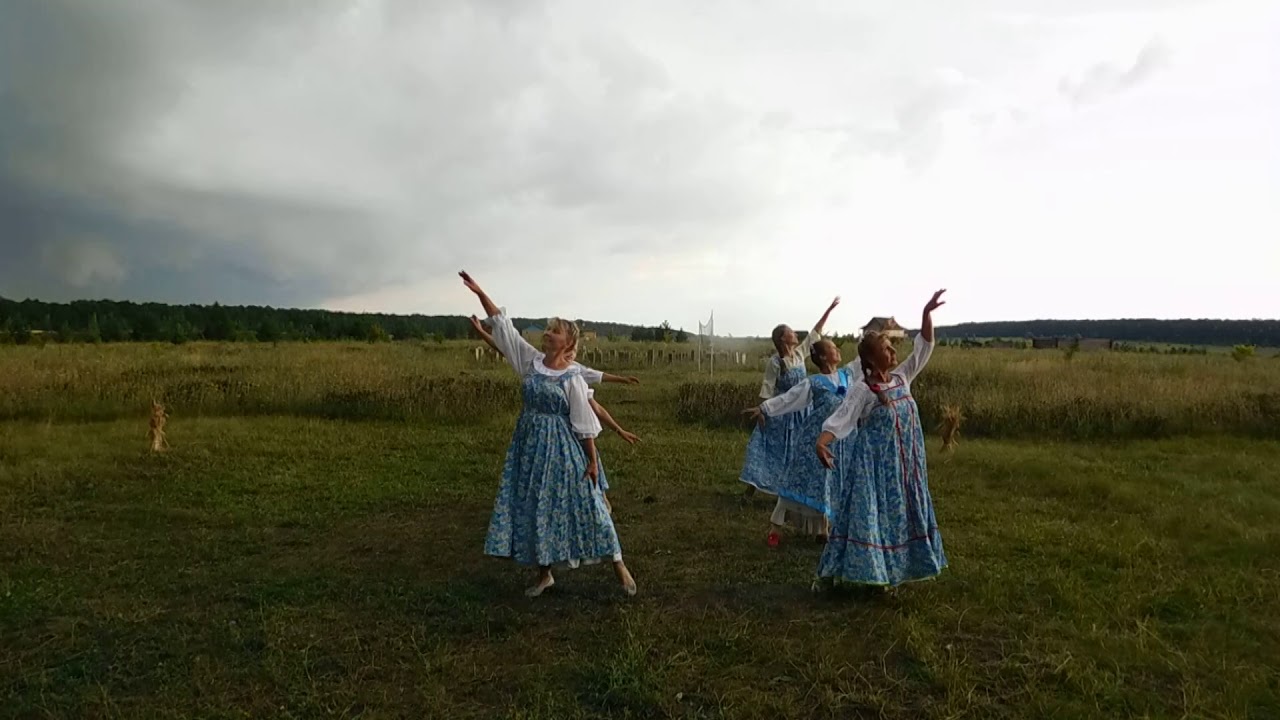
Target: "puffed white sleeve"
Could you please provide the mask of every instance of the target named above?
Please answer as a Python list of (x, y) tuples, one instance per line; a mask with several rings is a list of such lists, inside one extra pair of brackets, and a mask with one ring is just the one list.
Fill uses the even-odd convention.
[(799, 345), (797, 349), (798, 354), (803, 358), (808, 358), (810, 354), (812, 346), (819, 341), (823, 339), (821, 332), (816, 329), (811, 329), (807, 334), (805, 338)]
[(838, 439), (843, 439), (849, 436), (857, 427), (870, 404), (876, 401), (876, 395), (863, 383), (857, 383), (850, 387), (844, 400), (822, 425), (822, 432), (829, 432)]
[(934, 344), (925, 340), (920, 332), (913, 338), (913, 347), (911, 355), (893, 371), (903, 376), (909, 385), (927, 363), (930, 358)]
[(602, 431), (602, 427), (589, 402), (591, 391), (583, 377), (576, 373), (567, 382), (566, 391), (570, 412), (570, 423), (573, 431), (580, 438), (596, 438)]
[(764, 376), (759, 394), (761, 398), (766, 400), (771, 398), (776, 394), (776, 390), (778, 375), (778, 369), (780, 362), (780, 357), (776, 356), (771, 356), (766, 365)]
[(806, 378), (786, 392), (769, 399), (761, 404), (761, 409), (766, 416), (772, 417), (802, 410), (808, 405), (811, 397), (811, 381)]
[(590, 385), (599, 384), (603, 382), (604, 376), (603, 372), (595, 369), (586, 367), (579, 364), (575, 363), (576, 366), (589, 386)]
[(485, 322), (491, 329), (494, 343), (517, 372), (523, 375), (534, 358), (540, 353), (522, 337), (506, 314), (505, 309), (501, 309), (499, 314), (487, 318)]

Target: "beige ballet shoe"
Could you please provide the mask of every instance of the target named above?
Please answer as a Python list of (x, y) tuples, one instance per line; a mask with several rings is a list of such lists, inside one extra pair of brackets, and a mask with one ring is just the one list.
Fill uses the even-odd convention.
[(536, 584), (525, 591), (526, 596), (532, 598), (540, 596), (545, 590), (555, 585), (555, 581), (553, 576), (548, 575), (545, 580), (541, 580)]

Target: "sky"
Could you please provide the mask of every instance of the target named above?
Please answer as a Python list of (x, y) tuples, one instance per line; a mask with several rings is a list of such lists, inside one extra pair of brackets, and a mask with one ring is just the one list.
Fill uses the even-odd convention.
[(258, 0), (0, 0), (0, 297), (52, 299), (103, 298), (439, 314), (479, 312), (455, 274), (465, 268), (511, 313), (695, 328), (714, 313), (716, 334), (763, 335), (780, 321), (808, 328), (836, 294), (843, 298), (828, 327), (849, 332), (874, 315), (893, 315), (912, 327), (933, 290), (949, 289), (937, 323), (1048, 318), (1280, 318), (1280, 4), (1270, 0), (773, 0), (317, 0), (265, 3)]

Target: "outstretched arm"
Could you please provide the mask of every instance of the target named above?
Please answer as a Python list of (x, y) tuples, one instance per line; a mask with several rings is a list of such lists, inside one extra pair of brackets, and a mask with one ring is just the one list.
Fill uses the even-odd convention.
[(634, 376), (621, 376), (608, 373), (602, 373), (602, 382), (613, 383), (635, 385), (639, 384), (640, 382), (639, 378)]
[(836, 296), (819, 320), (813, 327), (813, 332), (820, 335), (823, 331), (825, 325), (834, 309), (840, 304), (840, 297)]
[(487, 345), (500, 355), (505, 355), (495, 342), (492, 334), (487, 331), (482, 323), (477, 317), (473, 315), (469, 319), (474, 330)]
[(630, 444), (634, 444), (639, 441), (639, 437), (623, 429), (602, 405), (600, 405), (593, 397), (589, 397), (589, 402), (593, 411), (604, 427), (608, 428), (616, 433)]
[(942, 289), (935, 292), (931, 299), (926, 305), (922, 313), (921, 336), (929, 343), (934, 343), (934, 330), (932, 316), (933, 311), (945, 304), (946, 301), (941, 301), (940, 298), (946, 289)]
[(580, 370), (583, 377), (589, 385), (598, 384), (602, 382), (609, 382), (623, 384), (639, 384), (639, 379), (635, 377), (614, 375), (581, 365), (580, 363), (575, 363)]
[(483, 290), (471, 277), (466, 271), (460, 271), (459, 274), (463, 281), (465, 286), (475, 294), (479, 298), (487, 317), (492, 317), (501, 314), (501, 310), (498, 307)]
[(523, 339), (512, 323), (470, 276), (465, 271), (459, 273), (467, 287), (480, 298), (492, 327), (492, 332), (486, 332), (477, 317), (471, 318), (472, 324), (482, 338), (499, 352), (517, 372), (523, 375), (527, 370), (530, 362), (538, 355), (538, 351)]
[(568, 380), (565, 389), (570, 412), (570, 424), (573, 431), (579, 438), (587, 459), (587, 474), (594, 484), (597, 480), (598, 470), (595, 440), (601, 430), (600, 422), (593, 411), (589, 401), (590, 391), (586, 383), (580, 375), (575, 375)]
[(761, 411), (768, 417), (773, 417), (803, 410), (809, 404), (811, 397), (812, 383), (810, 379), (806, 378), (781, 395), (778, 395), (763, 402), (760, 406)]
[(829, 435), (828, 443), (834, 440), (842, 440), (855, 431), (863, 416), (876, 398), (866, 383), (860, 382), (852, 385), (849, 389), (845, 398), (831, 415), (823, 422), (821, 429), (824, 436)]
[(840, 304), (840, 296), (835, 297), (830, 305), (799, 346), (798, 350), (803, 356), (807, 357), (813, 344), (824, 338), (822, 334), (826, 323), (834, 309)]
[(912, 354), (896, 368), (895, 372), (901, 374), (909, 384), (922, 370), (931, 356), (934, 339), (934, 330), (932, 316), (932, 311), (946, 303), (939, 299), (946, 290), (939, 290), (933, 295), (924, 308), (922, 315), (921, 329), (913, 342)]
[(749, 417), (763, 428), (766, 418), (799, 411), (809, 404), (811, 397), (811, 381), (807, 378), (786, 392), (765, 400), (760, 405), (744, 409), (743, 414)]

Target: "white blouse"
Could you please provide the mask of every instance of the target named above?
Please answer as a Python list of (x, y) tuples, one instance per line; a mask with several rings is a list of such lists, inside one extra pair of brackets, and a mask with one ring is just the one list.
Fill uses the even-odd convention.
[(575, 362), (573, 366), (579, 371), (586, 383), (590, 385), (599, 384), (603, 382), (604, 372), (581, 365)]
[[(791, 370), (797, 367), (803, 368), (813, 345), (822, 339), (822, 335), (815, 329), (809, 332), (804, 339), (792, 352), (788, 357), (782, 359), (781, 366), (787, 370)], [(772, 398), (776, 393), (776, 386), (779, 373), (779, 363), (774, 360), (779, 357), (776, 352), (770, 358), (766, 366), (759, 397), (766, 400)]]
[(575, 371), (564, 386), (570, 410), (570, 425), (579, 438), (596, 438), (602, 431), (602, 427), (589, 403), (589, 388), (580, 367), (575, 363), (564, 369), (550, 369), (544, 363), (545, 355), (527, 342), (515, 328), (503, 309), (496, 315), (487, 318), (486, 324), (490, 326), (495, 344), (511, 365), (522, 378), (534, 373), (551, 377), (558, 377), (571, 370)]
[[(823, 424), (822, 431), (831, 433), (838, 439), (843, 439), (853, 432), (867, 417), (879, 401), (877, 395), (866, 382), (854, 382), (842, 403)], [(911, 355), (896, 368), (891, 371), (890, 375), (895, 376), (910, 390), (910, 384), (928, 362), (933, 348), (933, 343), (924, 340), (921, 334), (917, 334), (913, 341), (913, 349)]]
[[(772, 417), (802, 410), (809, 404), (812, 394), (812, 379), (807, 377), (788, 391), (764, 401), (760, 406), (763, 413), (767, 416)], [(837, 387), (840, 383), (840, 373), (836, 372), (824, 375)], [(854, 367), (854, 363), (848, 363), (845, 367), (854, 371), (854, 377), (860, 376), (860, 370)]]

